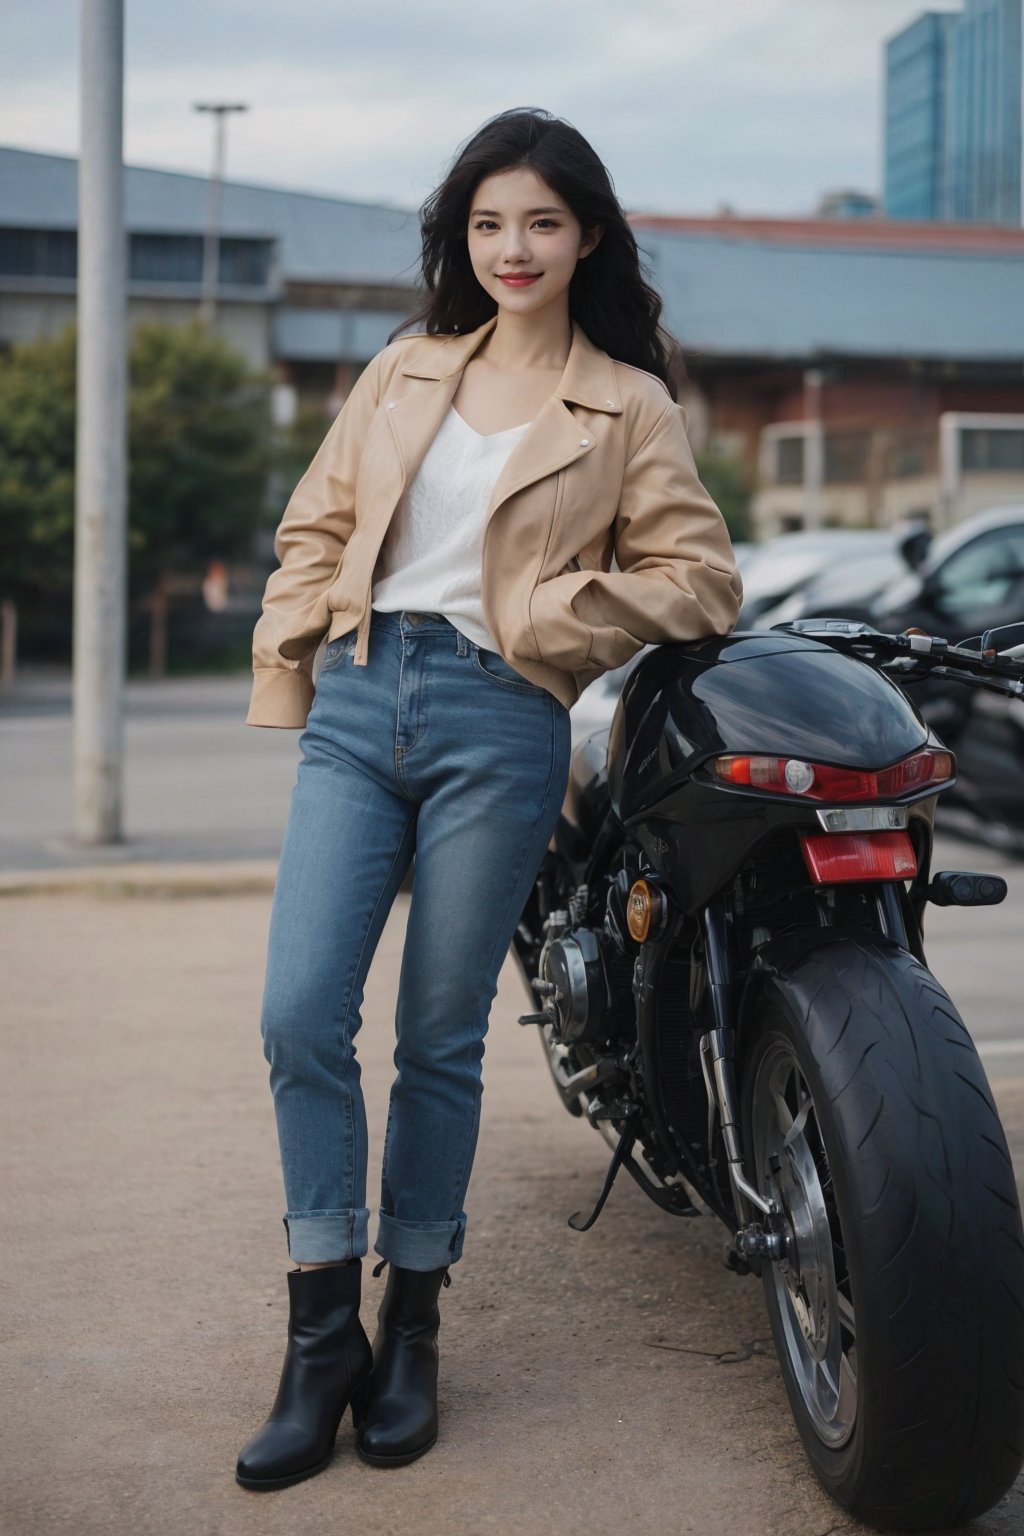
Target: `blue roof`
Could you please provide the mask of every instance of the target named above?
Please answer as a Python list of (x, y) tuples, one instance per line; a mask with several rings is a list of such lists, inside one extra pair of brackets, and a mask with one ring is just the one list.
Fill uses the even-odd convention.
[(844, 248), (834, 243), (818, 246), (715, 234), (644, 229), (635, 232), (665, 305), (664, 322), (688, 352), (792, 358), (825, 355), (1024, 361), (1024, 249), (1000, 251)]
[[(383, 284), (392, 281), (407, 289), (417, 286), (420, 243), (418, 214), (412, 210), (224, 181), (220, 229), (225, 236), (277, 238), (285, 277), (295, 280)], [(78, 168), (76, 159), (0, 146), (0, 223), (8, 227), (77, 228)], [(205, 177), (134, 167), (125, 167), (125, 223), (130, 232), (203, 233), (209, 184)]]
[[(686, 228), (655, 227), (637, 215), (637, 241), (665, 303), (664, 320), (691, 359), (734, 356), (794, 359), (831, 355), (1024, 362), (1024, 235), (1007, 230), (988, 232), (973, 226), (910, 225), (884, 220), (736, 221), (733, 229), (723, 220), (679, 220)], [(222, 217), (223, 234), (276, 239), (284, 279), (415, 287), (419, 276), (420, 235), (417, 211), (226, 181)], [(74, 229), (77, 216), (77, 160), (0, 146), (0, 226)], [(125, 173), (127, 227), (138, 232), (203, 233), (208, 182), (199, 176), (127, 166)], [(314, 356), (335, 355), (322, 327), (363, 326), (357, 340), (360, 353), (391, 327), (383, 310), (346, 323), (323, 312), (284, 309), (276, 320), (282, 339)]]

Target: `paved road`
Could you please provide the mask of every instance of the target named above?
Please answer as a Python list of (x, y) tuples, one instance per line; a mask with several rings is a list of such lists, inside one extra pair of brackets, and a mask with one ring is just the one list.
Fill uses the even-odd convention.
[(65, 673), (28, 672), (15, 692), (0, 701), (0, 870), (40, 869), (107, 862), (275, 857), (278, 853), (298, 757), (298, 732), (245, 727), (250, 683), (248, 674), (225, 678), (130, 682), (126, 690), (124, 811), (125, 847), (104, 851), (76, 848), (72, 841), (70, 683)]
[[(721, 1267), (722, 1231), (708, 1218), (688, 1222), (664, 1216), (624, 1177), (590, 1233), (572, 1231), (566, 1217), (591, 1207), (608, 1163), (604, 1142), (557, 1106), (535, 1035), (514, 1023), (524, 1003), (518, 975), (506, 964), (488, 1035), (481, 1140), (468, 1197), (467, 1249), (442, 1297), (440, 1439), (430, 1453), (404, 1470), (371, 1469), (356, 1458), (346, 1415), (333, 1465), (321, 1476), (276, 1494), (252, 1495), (233, 1483), (234, 1456), (269, 1411), (283, 1354), (287, 1267), (275, 1132), (257, 1023), (270, 898), (259, 896), (122, 901), (77, 897), (8, 898), (0, 906), (4, 1071), (0, 1076), (0, 1208), (4, 1237), (0, 1530), (22, 1536), (296, 1536), (329, 1531), (384, 1536), (495, 1532), (495, 1536), (733, 1536), (738, 1527), (767, 1536), (816, 1536), (861, 1531), (830, 1503), (809, 1471), (786, 1406), (758, 1285)], [(407, 898), (398, 898), (369, 977), (359, 1046), (370, 1119), (370, 1208), (374, 1210), (393, 1043), (393, 1009)], [(974, 1536), (1016, 1536), (1024, 1523), (1024, 1481), (972, 1531)], [(1005, 1076), (995, 1086), (1016, 1154), (1024, 1150), (1024, 1083)], [(951, 932), (940, 958), (971, 987), (988, 991), (969, 945)], [(364, 1264), (362, 1313), (370, 1332), (383, 1285)]]
[[(0, 708), (0, 872), (128, 862), (273, 859), (278, 855), (298, 759), (298, 732), (245, 727), (250, 682), (248, 673), (226, 678), (131, 682), (127, 688), (125, 818), (127, 845), (102, 852), (74, 847), (70, 838), (71, 767), (70, 682), (64, 672), (29, 671)], [(943, 838), (936, 867), (988, 869), (1004, 873), (1011, 887), (1007, 902), (997, 909), (930, 911), (928, 919), (929, 954), (934, 968), (959, 1003), (993, 1073), (1024, 1071), (1024, 1030), (1015, 946), (1024, 910), (1024, 864), (975, 845)]]

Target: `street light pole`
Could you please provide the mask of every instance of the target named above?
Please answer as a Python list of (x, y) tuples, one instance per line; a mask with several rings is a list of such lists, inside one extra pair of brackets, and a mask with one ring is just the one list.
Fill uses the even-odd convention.
[(206, 326), (212, 327), (215, 317), (218, 280), (221, 205), (226, 156), (226, 117), (228, 113), (248, 111), (247, 105), (239, 103), (194, 103), (194, 111), (213, 113), (215, 122), (214, 158), (209, 186), (207, 220), (204, 242), (201, 295), (199, 318)]
[(123, 0), (83, 0), (81, 13), (76, 396), (76, 440), (72, 704), (73, 822), (75, 839), (86, 844), (121, 842), (123, 732), (122, 717), (126, 623), (126, 250), (123, 197)]
[(804, 525), (805, 530), (815, 530), (821, 527), (824, 474), (825, 445), (822, 412), (822, 391), (825, 373), (819, 368), (806, 368), (803, 375), (805, 428), (803, 461)]

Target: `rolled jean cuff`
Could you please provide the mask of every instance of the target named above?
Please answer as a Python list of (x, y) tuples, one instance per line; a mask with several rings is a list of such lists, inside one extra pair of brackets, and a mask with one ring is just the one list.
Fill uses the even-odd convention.
[(286, 1229), (289, 1256), (298, 1263), (319, 1263), (364, 1256), (368, 1251), (369, 1208), (356, 1208), (286, 1213), (282, 1219)]
[(456, 1263), (462, 1256), (466, 1219), (465, 1213), (450, 1221), (418, 1223), (399, 1220), (378, 1209), (378, 1233), (374, 1248), (375, 1252), (390, 1262), (403, 1268), (425, 1271)]

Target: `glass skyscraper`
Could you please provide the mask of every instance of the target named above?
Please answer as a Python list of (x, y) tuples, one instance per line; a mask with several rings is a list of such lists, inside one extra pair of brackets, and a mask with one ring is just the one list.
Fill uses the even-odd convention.
[(886, 43), (885, 158), (885, 211), (890, 217), (1017, 225), (1021, 224), (1022, 128), (1022, 0), (967, 0), (963, 12), (925, 13)]
[(928, 12), (922, 15), (886, 43), (885, 122), (885, 213), (891, 217), (918, 221), (944, 217), (944, 164), (947, 74), (947, 37), (960, 18), (954, 13)]

